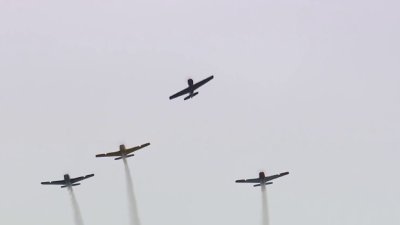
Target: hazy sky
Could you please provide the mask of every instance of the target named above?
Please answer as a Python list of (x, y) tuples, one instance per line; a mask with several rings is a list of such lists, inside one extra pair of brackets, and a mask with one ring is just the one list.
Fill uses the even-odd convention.
[[(400, 1), (343, 0), (335, 1), (302, 0), (218, 1), (108, 1), (0, 0), (0, 176), (2, 180), (0, 195), (0, 224), (73, 225), (72, 209), (67, 191), (55, 186), (41, 186), (40, 181), (61, 179), (65, 172), (74, 177), (95, 172), (95, 176), (74, 189), (86, 225), (128, 224), (129, 218), (123, 163), (109, 159), (95, 159), (94, 154), (117, 150), (119, 144), (125, 143), (128, 147), (151, 142), (150, 146), (129, 159), (142, 225), (260, 225), (260, 191), (246, 184), (234, 184), (235, 179), (255, 177), (261, 169), (268, 174), (290, 171), (291, 175), (281, 178), (268, 188), (269, 206), (271, 225), (355, 225), (398, 225), (400, 221), (400, 152), (400, 89), (400, 25)], [(185, 87), (188, 77), (197, 81), (213, 74), (216, 78), (200, 89), (200, 94), (189, 101), (167, 99), (170, 95)]]

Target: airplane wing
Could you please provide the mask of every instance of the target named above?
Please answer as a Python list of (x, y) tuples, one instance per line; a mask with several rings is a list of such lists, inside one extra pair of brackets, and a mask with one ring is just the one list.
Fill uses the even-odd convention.
[(193, 89), (196, 89), (200, 87), (214, 78), (213, 74), (212, 76), (209, 77), (201, 81), (200, 81), (193, 85)]
[(239, 183), (259, 183), (262, 181), (258, 178), (253, 178), (255, 179), (245, 179), (237, 180), (234, 182)]
[(267, 182), (268, 181), (281, 177), (289, 174), (289, 172), (283, 172), (285, 173), (281, 173), (279, 174), (266, 177)]
[(150, 143), (147, 143), (143, 144), (139, 146), (134, 147), (126, 150), (127, 153), (125, 154), (129, 154), (133, 152), (148, 146), (150, 145)]
[(191, 88), (189, 87), (185, 89), (184, 89), (181, 91), (169, 97), (170, 100), (183, 95), (186, 94), (190, 93), (191, 92)]
[(95, 156), (97, 157), (113, 157), (122, 156), (121, 152), (119, 151), (115, 151), (117, 152), (112, 152), (103, 154), (99, 154)]
[(42, 185), (64, 185), (66, 184), (65, 180), (58, 180), (60, 181), (55, 181), (41, 182)]
[(80, 181), (94, 176), (94, 174), (88, 174), (90, 175), (80, 176), (82, 177), (73, 178), (71, 179), (71, 183), (75, 183)]

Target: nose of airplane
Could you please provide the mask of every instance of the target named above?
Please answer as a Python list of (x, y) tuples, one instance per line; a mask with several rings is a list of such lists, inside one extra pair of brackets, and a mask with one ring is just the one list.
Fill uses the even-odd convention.
[(191, 79), (188, 79), (188, 84), (189, 86), (193, 85), (193, 79), (189, 78)]

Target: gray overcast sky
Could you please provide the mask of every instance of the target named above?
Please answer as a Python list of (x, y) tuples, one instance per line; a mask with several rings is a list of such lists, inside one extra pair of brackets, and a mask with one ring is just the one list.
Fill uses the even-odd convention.
[[(128, 224), (128, 216), (123, 163), (109, 159), (95, 159), (94, 154), (116, 150), (121, 143), (132, 146), (150, 141), (152, 145), (129, 159), (142, 225), (175, 225), (260, 224), (260, 192), (252, 187), (234, 183), (234, 179), (255, 177), (261, 169), (270, 174), (289, 170), (291, 174), (276, 181), (268, 190), (271, 225), (301, 224), (320, 225), (372, 225), (381, 224), (396, 225), (400, 223), (399, 137), (400, 5), (398, 1), (345, 0), (333, 1), (304, 0), (222, 1), (108, 1), (0, 0), (0, 176), (2, 180), (0, 195), (0, 224), (15, 224), (68, 225), (73, 223), (71, 206), (67, 191), (53, 186), (40, 186), (41, 181), (59, 179), (67, 171), (73, 177), (93, 172), (97, 175), (75, 189), (86, 225)], [(215, 79), (200, 89), (200, 94), (190, 101), (168, 100), (168, 96), (185, 87), (189, 77), (197, 80), (215, 74)]]

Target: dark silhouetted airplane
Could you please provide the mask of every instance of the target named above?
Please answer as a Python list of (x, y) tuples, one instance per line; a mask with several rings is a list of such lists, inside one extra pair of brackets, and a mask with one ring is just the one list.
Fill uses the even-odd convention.
[(272, 182), (268, 182), (272, 180), (289, 174), (289, 172), (286, 172), (275, 175), (269, 176), (266, 177), (264, 173), (265, 172), (260, 172), (258, 178), (250, 179), (246, 179), (236, 180), (236, 183), (259, 183), (253, 186), (255, 187), (263, 185), (268, 185), (274, 183)]
[(185, 94), (189, 94), (188, 96), (183, 99), (185, 100), (190, 99), (198, 94), (198, 92), (193, 92), (197, 89), (214, 78), (214, 76), (211, 76), (207, 78), (194, 84), (192, 79), (189, 79), (188, 81), (188, 85), (189, 87), (169, 97), (170, 101), (171, 100), (177, 97), (181, 96)]
[(131, 153), (138, 150), (150, 145), (150, 143), (145, 143), (145, 144), (127, 149), (126, 149), (124, 145), (120, 145), (120, 149), (119, 151), (102, 154), (99, 154), (95, 156), (98, 157), (118, 157), (114, 159), (117, 160), (124, 158), (127, 158), (133, 156), (134, 156), (134, 154), (128, 155)]
[(80, 183), (75, 183), (83, 180), (94, 176), (94, 174), (91, 174), (75, 178), (70, 178), (69, 174), (65, 174), (64, 176), (64, 180), (54, 181), (45, 182), (41, 182), (42, 185), (62, 185), (61, 188), (70, 187), (80, 185)]

